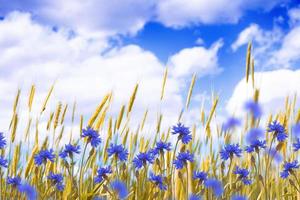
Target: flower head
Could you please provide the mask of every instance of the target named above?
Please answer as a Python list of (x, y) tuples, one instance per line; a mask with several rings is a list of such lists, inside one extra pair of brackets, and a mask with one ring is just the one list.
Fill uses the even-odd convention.
[(205, 187), (210, 188), (213, 190), (215, 196), (218, 197), (222, 195), (224, 188), (223, 190), (223, 186), (221, 182), (215, 179), (209, 179), (204, 182)]
[(291, 174), (293, 173), (293, 170), (298, 169), (300, 165), (299, 165), (297, 160), (295, 160), (291, 162), (285, 162), (283, 166), (284, 168), (282, 172), (280, 174), (281, 178), (285, 179), (286, 178)]
[(183, 124), (179, 123), (178, 122), (177, 126), (173, 126), (172, 129), (172, 134), (177, 135), (178, 133), (178, 139), (182, 141), (182, 143), (187, 144), (192, 140), (192, 136), (188, 127), (185, 127)]
[(13, 187), (17, 187), (21, 185), (21, 178), (18, 176), (14, 177), (7, 177), (7, 181), (6, 181), (8, 185), (11, 185)]
[(245, 185), (249, 185), (253, 182), (248, 178), (249, 174), (249, 171), (247, 169), (238, 167), (237, 165), (236, 168), (233, 172), (234, 174), (238, 175), (238, 177)]
[(151, 172), (150, 175), (149, 180), (155, 184), (155, 185), (159, 187), (160, 190), (167, 190), (167, 187), (163, 182), (164, 177), (160, 175), (156, 175)]
[(194, 161), (194, 157), (193, 154), (192, 154), (188, 151), (184, 152), (179, 152), (179, 153), (176, 158), (177, 158), (177, 159), (173, 161), (173, 165), (174, 164), (176, 169), (182, 169), (187, 163), (187, 161), (192, 162)]
[(6, 143), (5, 137), (4, 136), (2, 132), (0, 132), (0, 149), (3, 149), (5, 147)]
[(260, 148), (261, 149), (265, 149), (266, 147), (266, 140), (263, 140), (263, 141), (256, 139), (258, 140), (253, 140), (250, 144), (249, 146), (246, 146), (245, 151), (249, 153), (251, 153), (255, 151), (258, 152)]
[(189, 200), (201, 200), (201, 196), (195, 194), (191, 194), (189, 197)]
[(246, 102), (244, 106), (245, 110), (251, 113), (254, 118), (256, 119), (260, 117), (261, 117), (262, 113), (262, 110), (259, 104), (256, 102), (252, 100), (251, 100), (247, 102)]
[(197, 180), (201, 183), (207, 180), (207, 173), (202, 171), (195, 171), (193, 174), (193, 179)]
[(272, 132), (274, 133), (274, 137), (276, 137), (279, 142), (283, 142), (287, 137), (286, 131), (284, 127), (280, 123), (275, 120), (276, 121), (274, 121), (270, 124), (268, 126), (268, 132)]
[(100, 167), (97, 171), (97, 175), (94, 180), (95, 183), (99, 183), (103, 181), (103, 179), (107, 177), (107, 175), (112, 173), (112, 171), (111, 166), (106, 166), (108, 167)]
[(148, 151), (149, 152), (141, 152), (133, 159), (133, 163), (135, 167), (135, 168), (139, 169), (141, 168), (148, 163), (152, 164), (154, 161), (154, 156), (152, 152)]
[(125, 183), (119, 180), (115, 180), (111, 183), (111, 187), (114, 192), (117, 193), (118, 197), (121, 199), (125, 199), (127, 197), (128, 193), (127, 187)]
[(57, 190), (62, 191), (63, 191), (64, 187), (63, 182), (63, 178), (62, 174), (58, 173), (59, 174), (55, 174), (51, 172), (50, 173), (47, 178), (52, 182), (52, 184), (56, 186)]
[(233, 157), (235, 154), (235, 156), (240, 157), (242, 152), (242, 150), (239, 146), (239, 144), (229, 144), (225, 145), (223, 149), (220, 152), (221, 159), (225, 160), (229, 160), (228, 159)]
[(79, 154), (80, 152), (80, 146), (78, 145), (67, 144), (66, 146), (65, 144), (65, 149), (58, 155), (63, 159), (64, 159), (68, 156), (72, 158), (74, 153)]
[(19, 191), (20, 192), (25, 194), (28, 200), (36, 200), (37, 198), (37, 193), (35, 188), (28, 184), (23, 184), (18, 187)]
[(264, 137), (264, 133), (263, 129), (259, 128), (253, 128), (251, 129), (250, 129), (246, 135), (246, 142), (248, 143), (252, 143), (254, 141)]
[(8, 167), (8, 163), (7, 159), (3, 158), (5, 157), (0, 156), (0, 166), (3, 167), (7, 168)]
[(294, 143), (293, 144), (294, 150), (295, 152), (299, 150), (300, 148), (300, 138), (297, 138), (296, 142)]
[(109, 157), (112, 156), (117, 156), (115, 157), (121, 161), (126, 161), (128, 156), (128, 150), (124, 148), (124, 146), (120, 144), (121, 145), (114, 144), (110, 144), (109, 149), (108, 147), (107, 152)]
[(88, 139), (88, 143), (90, 143), (92, 147), (96, 148), (101, 143), (101, 139), (97, 131), (89, 127), (86, 127), (88, 128), (82, 130), (82, 137), (87, 137)]
[(278, 163), (282, 161), (283, 160), (283, 156), (278, 152), (276, 148), (272, 148), (267, 152), (266, 153), (267, 155), (268, 153), (270, 157), (275, 159), (273, 160), (276, 161)]
[(247, 197), (239, 195), (235, 195), (231, 197), (231, 200), (247, 200)]
[(34, 159), (35, 164), (39, 166), (42, 165), (42, 164), (47, 162), (47, 160), (52, 161), (50, 162), (54, 162), (54, 160), (55, 156), (53, 152), (55, 152), (51, 149), (49, 150), (45, 149), (47, 150), (41, 150), (39, 153), (35, 154)]
[(160, 153), (164, 153), (164, 151), (170, 151), (171, 149), (171, 143), (169, 142), (164, 142), (161, 140), (157, 142), (155, 147), (154, 149), (154, 153), (156, 154)]
[(228, 118), (226, 122), (223, 124), (222, 128), (224, 131), (228, 131), (228, 130), (240, 125), (241, 123), (242, 122), (238, 119), (234, 117), (229, 117), (231, 118)]
[(300, 123), (296, 123), (296, 124), (292, 126), (292, 132), (294, 137), (296, 137), (300, 138)]

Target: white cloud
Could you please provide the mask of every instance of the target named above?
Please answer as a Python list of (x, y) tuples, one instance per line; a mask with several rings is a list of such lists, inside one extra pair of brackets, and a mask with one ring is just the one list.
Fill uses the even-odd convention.
[[(257, 88), (260, 88), (260, 94), (259, 99), (264, 109), (265, 113), (271, 113), (279, 111), (279, 109), (283, 110), (284, 106), (285, 98), (288, 96), (292, 97), (296, 94), (300, 94), (300, 90), (299, 86), (300, 82), (300, 70), (294, 70), (280, 69), (282, 70), (277, 70), (262, 72), (255, 73), (256, 85)], [(242, 113), (244, 103), (253, 97), (253, 89), (251, 83), (247, 84), (244, 77), (236, 86), (232, 95), (227, 104), (226, 108), (228, 112), (232, 114), (234, 113), (238, 115)]]
[(123, 1), (113, 0), (108, 1), (102, 0), (91, 0), (87, 1), (73, 0), (47, 0), (43, 1), (31, 0), (24, 1), (20, 0), (11, 0), (9, 5), (2, 0), (0, 0), (0, 4), (5, 4), (0, 9), (0, 14), (10, 12), (14, 10), (21, 10), (27, 12), (32, 12), (36, 19), (46, 23), (60, 27), (65, 27), (70, 28), (81, 34), (96, 35), (113, 35), (117, 33), (124, 34), (133, 34), (142, 29), (147, 22), (153, 21), (157, 21), (171, 27), (184, 27), (201, 23), (205, 24), (220, 23), (236, 23), (243, 15), (246, 11), (251, 10), (258, 9), (263, 11), (267, 11), (280, 4), (289, 0), (254, 0), (250, 1), (244, 0), (212, 0), (208, 3), (204, 0), (191, 0), (187, 1), (179, 0), (121, 0)]
[(235, 51), (242, 46), (247, 44), (249, 41), (253, 41), (253, 55), (256, 62), (256, 66), (259, 66), (263, 69), (272, 69), (287, 68), (291, 68), (295, 66), (294, 64), (298, 62), (300, 58), (300, 26), (293, 26), (286, 34), (283, 29), (276, 25), (274, 27), (272, 30), (266, 30), (262, 28), (256, 24), (252, 24), (248, 26), (248, 27), (241, 31), (236, 40), (231, 46), (234, 52)]
[[(33, 20), (29, 14), (14, 12), (0, 22), (0, 78), (0, 123), (8, 126), (11, 112), (11, 108), (17, 88), (20, 87), (22, 91), (20, 113), (20, 122), (26, 123), (27, 112), (26, 110), (28, 90), (33, 82), (37, 85), (33, 111), (39, 112), (43, 101), (52, 83), (56, 81), (54, 93), (45, 112), (53, 111), (57, 102), (61, 101), (70, 105), (76, 100), (78, 112), (83, 114), (87, 119), (105, 94), (113, 90), (114, 94), (113, 105), (110, 110), (110, 114), (115, 115), (119, 112), (120, 106), (127, 103), (136, 83), (140, 84), (133, 110), (132, 125), (136, 126), (141, 119), (144, 111), (149, 107), (148, 134), (154, 129), (158, 112), (162, 112), (164, 116), (163, 121), (163, 128), (177, 121), (178, 115), (184, 104), (185, 97), (182, 97), (182, 90), (185, 86), (174, 74), (171, 67), (166, 87), (164, 102), (160, 102), (161, 83), (165, 65), (151, 52), (145, 50), (136, 45), (131, 45), (116, 47), (109, 46), (105, 37), (91, 40), (87, 35), (75, 35), (70, 37), (67, 31), (62, 30), (58, 32), (52, 31), (50, 27), (40, 25)], [(207, 64), (213, 63), (214, 69), (210, 69), (211, 73), (218, 68), (216, 54), (221, 45), (220, 41), (208, 49), (196, 47), (196, 52), (200, 52), (200, 57), (208, 56)], [(188, 68), (190, 74), (200, 69), (197, 65), (193, 65)], [(179, 70), (175, 74), (181, 77), (188, 75)], [(48, 118), (48, 113), (41, 118), (41, 123)], [(180, 63), (179, 57), (175, 63)], [(183, 67), (177, 65), (176, 69)], [(110, 51), (105, 51), (109, 47)]]
[(191, 0), (187, 2), (179, 0), (163, 0), (158, 2), (158, 20), (164, 23), (165, 25), (175, 27), (179, 27), (202, 23), (204, 24), (221, 23), (236, 23), (243, 15), (247, 10), (258, 9), (264, 10), (268, 10), (281, 3), (286, 1), (278, 1), (272, 0), (268, 1), (258, 0), (252, 1), (238, 0), (234, 1), (226, 0), (210, 0), (209, 3), (204, 0)]
[(240, 32), (239, 36), (238, 37), (235, 42), (231, 45), (231, 49), (232, 47), (233, 51), (235, 51), (240, 47), (246, 44), (250, 41), (254, 41), (252, 40), (254, 39), (260, 42), (263, 40), (263, 35), (262, 31), (258, 25), (256, 24), (252, 24)]
[(300, 57), (300, 26), (297, 27), (293, 28), (292, 28), (288, 34), (287, 33), (283, 39), (283, 41), (281, 47), (273, 52), (273, 54), (270, 60), (269, 59), (269, 64), (274, 66), (287, 68), (291, 68), (295, 62), (299, 61)]
[(255, 24), (250, 24), (247, 28), (243, 29), (239, 34), (237, 39), (235, 41), (231, 46), (234, 52), (235, 51), (242, 46), (246, 44), (250, 41), (254, 43), (254, 49), (256, 54), (260, 53), (265, 51), (275, 44), (279, 42), (282, 38), (283, 34), (280, 28), (276, 26), (271, 30), (270, 31), (262, 29), (259, 25)]
[(295, 25), (299, 24), (300, 20), (300, 8), (298, 7), (299, 8), (294, 8), (289, 10), (288, 13), (288, 15), (290, 19), (290, 25), (294, 26)]
[(221, 39), (216, 42), (208, 49), (199, 46), (197, 47), (190, 48), (184, 49), (179, 52), (171, 57), (170, 58), (168, 65), (172, 67), (173, 69), (173, 75), (176, 77), (186, 76), (195, 73), (200, 77), (206, 75), (210, 74), (214, 74), (221, 71), (219, 67), (217, 54), (219, 49), (223, 46), (223, 42)]

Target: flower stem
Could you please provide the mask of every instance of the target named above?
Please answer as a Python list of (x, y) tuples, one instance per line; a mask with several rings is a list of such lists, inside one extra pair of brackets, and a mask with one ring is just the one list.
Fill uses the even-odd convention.
[(80, 169), (79, 178), (79, 182), (78, 191), (79, 199), (81, 199), (81, 189), (82, 189), (81, 187), (82, 183), (82, 179), (83, 165), (84, 158), (86, 151), (88, 143), (88, 141), (85, 145), (81, 161)]
[(188, 198), (189, 196), (189, 177), (188, 168), (188, 164), (185, 165), (186, 169), (187, 180), (186, 185), (186, 199), (190, 199)]
[[(173, 195), (175, 195), (175, 186), (174, 179), (175, 173), (173, 173), (174, 169), (174, 167), (173, 163), (171, 163), (172, 167), (171, 168), (171, 186), (172, 196), (172, 200), (173, 198), (174, 200)], [(179, 141), (179, 137), (176, 142), (175, 147), (173, 153), (172, 159), (173, 161), (175, 160), (175, 156)]]

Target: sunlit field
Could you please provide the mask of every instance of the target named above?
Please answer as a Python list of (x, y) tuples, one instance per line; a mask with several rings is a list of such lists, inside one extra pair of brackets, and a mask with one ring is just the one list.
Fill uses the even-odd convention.
[[(155, 131), (146, 135), (142, 133), (147, 120), (147, 110), (142, 118), (134, 121), (139, 121), (138, 128), (132, 129), (129, 124), (139, 88), (138, 84), (134, 86), (127, 104), (119, 108), (119, 114), (115, 117), (109, 115), (113, 99), (112, 91), (99, 100), (99, 104), (87, 119), (76, 112), (76, 104), (70, 105), (58, 103), (55, 110), (51, 110), (50, 115), (45, 113), (55, 87), (55, 83), (50, 89), (37, 113), (32, 113), (32, 108), (35, 104), (35, 88), (33, 84), (30, 91), (22, 91), (23, 96), (18, 92), (13, 103), (11, 123), (0, 126), (9, 126), (9, 131), (0, 135), (1, 156), (0, 161), (0, 199), (147, 199), (207, 199), (231, 199), (235, 200), (250, 199), (265, 199), (269, 200), (280, 199), (300, 199), (300, 172), (298, 163), (300, 144), (300, 110), (296, 107), (297, 97), (286, 99), (285, 110), (272, 115), (264, 112), (260, 102), (260, 89), (255, 86), (254, 64), (251, 54), (251, 43), (246, 54), (246, 83), (255, 88), (255, 94), (244, 105), (245, 115), (241, 117), (233, 115), (221, 122), (215, 120), (220, 99), (215, 94), (212, 98), (209, 111), (199, 108), (199, 117), (192, 126), (187, 126), (183, 115), (189, 107), (197, 74), (191, 78), (191, 83), (187, 95), (185, 108), (178, 115), (178, 121), (173, 121), (173, 126), (162, 130), (163, 114), (158, 117)], [(27, 108), (22, 108), (24, 112), (28, 112), (28, 118), (20, 122), (19, 111), (20, 98), (26, 98)], [(168, 69), (162, 75), (160, 101), (164, 101), (164, 94), (168, 78)], [(64, 131), (66, 116), (70, 116), (71, 126), (80, 128)], [(42, 118), (47, 122), (43, 129), (39, 123)], [(20, 134), (21, 140), (16, 140), (16, 134)], [(25, 128), (17, 126), (21, 123), (26, 124)]]

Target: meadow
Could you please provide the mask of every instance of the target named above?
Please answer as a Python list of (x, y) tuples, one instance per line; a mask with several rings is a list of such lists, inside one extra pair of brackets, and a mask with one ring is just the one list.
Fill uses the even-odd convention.
[[(47, 121), (46, 132), (40, 132), (38, 119), (44, 115), (55, 86), (51, 87), (37, 116), (32, 116), (31, 112), (35, 99), (35, 85), (31, 86), (27, 100), (28, 119), (23, 123), (27, 124), (24, 130), (17, 129), (20, 122), (18, 106), (21, 96), (18, 90), (13, 106), (12, 115), (9, 132), (0, 134), (0, 147), (1, 151), (0, 164), (0, 199), (139, 199), (207, 199), (230, 199), (234, 200), (251, 199), (264, 199), (271, 200), (278, 199), (300, 200), (300, 172), (298, 163), (300, 144), (300, 109), (296, 108), (297, 98), (287, 98), (285, 104), (285, 110), (274, 114), (263, 113), (259, 102), (260, 90), (256, 88), (252, 99), (246, 102), (244, 108), (246, 113), (244, 117), (230, 116), (222, 123), (213, 123), (219, 101), (217, 96), (211, 99), (211, 107), (208, 113), (203, 109), (199, 111), (199, 119), (194, 119), (201, 122), (201, 126), (194, 125), (187, 127), (182, 117), (184, 111), (188, 110), (196, 79), (195, 75), (187, 92), (186, 105), (175, 124), (166, 130), (161, 129), (163, 115), (159, 115), (156, 126), (156, 130), (151, 137), (141, 134), (147, 119), (147, 110), (141, 120), (137, 129), (131, 129), (129, 123), (139, 85), (135, 86), (127, 105), (120, 106), (118, 117), (109, 116), (108, 111), (113, 100), (111, 92), (105, 95), (93, 113), (85, 120), (83, 116), (76, 116), (76, 106), (63, 105), (58, 103), (56, 109), (51, 111)], [(254, 83), (254, 63), (251, 53), (251, 43), (246, 54), (246, 81), (250, 84)], [(80, 134), (64, 131), (66, 112), (71, 112), (72, 125), (79, 126)], [(162, 80), (161, 101), (163, 101), (168, 74), (167, 68)], [(23, 134), (21, 142), (16, 140), (16, 134)], [(66, 135), (70, 139), (66, 141), (61, 139)]]

